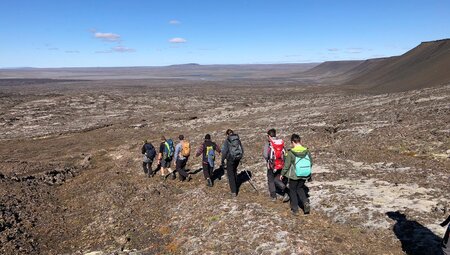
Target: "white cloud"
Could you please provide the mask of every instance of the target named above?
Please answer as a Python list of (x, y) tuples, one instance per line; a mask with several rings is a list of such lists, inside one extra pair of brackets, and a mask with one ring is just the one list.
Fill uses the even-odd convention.
[(94, 35), (95, 38), (101, 39), (105, 41), (116, 42), (116, 41), (120, 41), (121, 37), (120, 35), (112, 33), (109, 33), (95, 32)]
[(129, 52), (135, 52), (136, 50), (134, 49), (122, 46), (115, 46), (117, 47), (113, 47), (112, 50), (116, 52), (122, 52), (120, 53)]
[(175, 38), (173, 38), (168, 41), (171, 43), (186, 43), (187, 41), (186, 39), (177, 37)]
[(173, 25), (177, 25), (181, 24), (181, 22), (177, 20), (173, 19), (175, 20), (171, 20), (170, 19), (169, 24)]

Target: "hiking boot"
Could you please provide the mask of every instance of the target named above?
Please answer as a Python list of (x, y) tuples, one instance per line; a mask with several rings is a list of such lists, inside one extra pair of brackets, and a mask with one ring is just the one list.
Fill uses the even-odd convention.
[(277, 198), (276, 196), (271, 196), (270, 198), (272, 202), (276, 202)]
[(291, 212), (293, 216), (298, 216), (299, 214), (298, 210), (296, 211), (292, 210)]
[(173, 173), (171, 176), (171, 180), (175, 180), (176, 178), (176, 177)]
[(283, 203), (288, 202), (290, 199), (289, 195), (286, 193), (285, 193), (282, 200)]
[(231, 193), (230, 199), (231, 198), (232, 199), (236, 199), (237, 195), (236, 193)]
[(304, 214), (309, 214), (310, 212), (310, 203), (309, 202), (305, 202), (304, 205)]
[(213, 185), (212, 180), (209, 178), (207, 178), (207, 185), (208, 187), (212, 187)]
[(192, 178), (190, 173), (186, 179), (187, 182), (189, 182)]

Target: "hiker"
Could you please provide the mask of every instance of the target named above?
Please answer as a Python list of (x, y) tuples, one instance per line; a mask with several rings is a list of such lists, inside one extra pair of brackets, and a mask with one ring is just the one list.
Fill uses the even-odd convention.
[(215, 152), (220, 153), (220, 150), (216, 143), (212, 142), (210, 134), (206, 134), (204, 138), (204, 142), (200, 145), (196, 151), (196, 157), (198, 157), (202, 154), (202, 165), (204, 177), (206, 181), (206, 185), (209, 187), (213, 187), (213, 182), (212, 180), (214, 168), (215, 158)]
[(152, 169), (152, 164), (154, 159), (156, 155), (156, 151), (154, 147), (151, 143), (146, 140), (145, 140), (143, 145), (141, 151), (143, 155), (143, 168), (145, 175), (149, 177), (153, 177), (154, 175), (154, 173)]
[(441, 223), (440, 225), (443, 227), (445, 227), (447, 224), (447, 229), (442, 240), (442, 251), (444, 255), (450, 255), (450, 246), (449, 242), (450, 228), (450, 224), (449, 226), (450, 220), (450, 215), (449, 215), (446, 220)]
[(284, 193), (283, 202), (288, 202), (289, 198), (288, 192), (286, 192), (286, 185), (279, 177), (284, 165), (285, 144), (283, 140), (276, 137), (276, 129), (270, 129), (267, 133), (267, 142), (265, 142), (263, 149), (263, 156), (266, 161), (268, 186), (270, 197), (272, 201), (276, 201), (277, 197), (276, 190), (276, 186)]
[[(158, 164), (160, 167), (161, 171), (161, 175), (163, 178), (167, 178), (169, 174), (173, 173), (172, 174), (172, 179), (176, 179), (175, 174), (170, 167), (174, 152), (173, 142), (170, 138), (166, 140), (165, 136), (162, 136), (160, 145), (159, 149), (158, 160)], [(166, 171), (167, 169), (168, 173), (166, 175)]]
[(187, 173), (185, 169), (188, 159), (190, 155), (190, 145), (189, 141), (185, 140), (185, 139), (184, 135), (179, 135), (179, 141), (180, 141), (176, 146), (174, 156), (175, 154), (174, 162), (175, 168), (179, 175), (179, 180), (181, 181), (185, 181), (185, 180), (189, 181), (192, 179), (190, 174)]
[(221, 164), (223, 168), (225, 165), (225, 159), (226, 161), (226, 167), (231, 193), (231, 197), (234, 198), (236, 197), (238, 192), (237, 173), (237, 168), (244, 154), (244, 150), (240, 140), (239, 136), (229, 129), (225, 132), (227, 137), (224, 142), (222, 146), (222, 159)]
[(310, 214), (310, 205), (309, 200), (306, 195), (306, 188), (305, 184), (306, 180), (310, 179), (311, 175), (312, 161), (311, 155), (308, 149), (301, 144), (301, 137), (297, 134), (293, 134), (291, 137), (291, 144), (292, 148), (286, 153), (285, 158), (284, 166), (281, 172), (280, 179), (287, 178), (289, 187), (290, 195), (290, 200), (291, 210), (293, 215), (298, 215), (298, 197), (303, 205), (303, 209), (305, 214)]

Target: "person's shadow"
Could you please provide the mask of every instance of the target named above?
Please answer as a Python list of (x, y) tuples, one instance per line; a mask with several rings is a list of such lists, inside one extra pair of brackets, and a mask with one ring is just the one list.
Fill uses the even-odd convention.
[(218, 168), (213, 171), (213, 174), (211, 179), (214, 183), (215, 180), (221, 180), (225, 173), (224, 168), (221, 166), (218, 167)]
[(388, 217), (396, 221), (395, 225), (393, 226), (393, 230), (398, 239), (400, 240), (402, 245), (402, 249), (406, 254), (411, 255), (427, 255), (442, 254), (441, 245), (441, 238), (435, 234), (430, 230), (416, 221), (408, 220), (405, 214), (403, 214), (398, 211), (392, 212), (393, 211), (385, 213)]
[(197, 169), (187, 169), (185, 170), (187, 173), (195, 175), (203, 170), (203, 168), (201, 167)]
[(242, 184), (246, 183), (244, 182), (249, 182), (252, 187), (255, 188), (253, 185), (254, 185), (251, 181), (252, 176), (253, 176), (251, 171), (247, 170), (243, 170), (237, 174), (237, 186), (238, 194)]
[(245, 170), (244, 170), (237, 174), (237, 185), (239, 189), (241, 185), (246, 182), (249, 181), (252, 176), (252, 175), (251, 171)]

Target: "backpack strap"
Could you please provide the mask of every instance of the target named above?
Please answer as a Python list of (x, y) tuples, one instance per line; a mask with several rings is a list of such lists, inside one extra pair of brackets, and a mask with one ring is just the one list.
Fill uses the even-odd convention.
[(207, 147), (205, 142), (204, 141), (202, 145), (203, 149), (202, 148), (203, 152), (202, 154), (204, 155), (202, 156), (205, 156), (207, 155), (206, 147)]
[(294, 167), (298, 166), (296, 165), (303, 159), (301, 157), (295, 157), (294, 160)]

